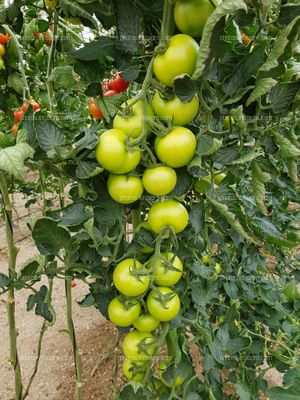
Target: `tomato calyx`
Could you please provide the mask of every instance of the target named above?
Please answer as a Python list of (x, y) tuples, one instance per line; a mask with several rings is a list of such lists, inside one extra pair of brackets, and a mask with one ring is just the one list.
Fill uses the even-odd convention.
[(168, 309), (169, 308), (167, 305), (175, 296), (176, 298), (176, 293), (172, 291), (172, 292), (164, 294), (155, 286), (153, 285), (152, 289), (153, 289), (157, 296), (153, 296), (154, 300), (158, 301), (163, 307), (164, 309)]

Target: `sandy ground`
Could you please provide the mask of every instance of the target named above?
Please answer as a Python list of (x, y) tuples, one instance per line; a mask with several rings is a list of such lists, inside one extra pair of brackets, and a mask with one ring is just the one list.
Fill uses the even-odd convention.
[[(112, 385), (114, 366), (115, 329), (112, 324), (106, 321), (94, 307), (83, 309), (75, 302), (82, 299), (87, 290), (84, 284), (79, 281), (77, 287), (73, 289), (74, 301), (74, 321), (77, 333), (77, 337), (82, 354), (84, 374), (84, 400), (100, 399), (108, 399), (110, 389)], [(53, 327), (49, 327), (44, 337), (40, 366), (28, 398), (30, 400), (37, 400), (42, 397), (51, 400), (69, 400), (74, 399), (74, 365), (69, 337), (65, 331), (66, 327), (66, 311), (63, 281), (55, 280), (53, 291), (53, 304), (56, 311), (57, 321)], [(36, 357), (38, 335), (43, 321), (41, 317), (35, 315), (34, 311), (26, 312), (27, 297), (31, 294), (26, 290), (16, 291), (16, 318), (19, 335), (18, 339), (19, 355), (25, 387), (32, 372)], [(7, 400), (11, 398), (13, 391), (13, 374), (8, 362), (8, 331), (5, 299), (3, 295), (0, 301), (0, 376), (1, 400)], [(18, 257), (18, 266), (37, 253), (26, 226), (28, 211), (22, 208), (22, 198), (17, 196), (16, 205), (20, 219), (15, 222), (16, 240), (20, 249)], [(7, 273), (7, 255), (4, 246), (5, 232), (0, 223), (0, 272)], [(31, 216), (39, 213), (38, 207), (31, 209)], [(98, 364), (97, 368), (92, 377), (92, 372)]]

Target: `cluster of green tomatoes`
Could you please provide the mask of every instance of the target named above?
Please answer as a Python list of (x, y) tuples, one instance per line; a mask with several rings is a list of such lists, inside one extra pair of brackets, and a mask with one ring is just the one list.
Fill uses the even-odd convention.
[[(100, 135), (96, 150), (96, 158), (99, 163), (109, 174), (107, 182), (108, 191), (113, 200), (124, 205), (128, 205), (137, 201), (143, 196), (156, 199), (145, 212), (147, 216), (147, 228), (158, 235), (166, 228), (176, 234), (183, 231), (188, 223), (188, 212), (182, 203), (172, 198), (172, 192), (178, 182), (176, 169), (188, 165), (195, 155), (197, 147), (197, 139), (191, 130), (186, 127), (195, 117), (199, 110), (199, 101), (196, 94), (190, 102), (185, 102), (171, 92), (174, 87), (174, 79), (183, 74), (193, 75), (196, 68), (199, 46), (192, 36), (185, 33), (184, 19), (190, 19), (188, 12), (180, 23), (178, 16), (178, 6), (183, 1), (177, 1), (175, 9), (175, 20), (181, 33), (171, 37), (164, 52), (155, 56), (153, 63), (153, 73), (163, 86), (167, 86), (167, 96), (155, 91), (150, 103), (144, 98), (133, 98), (122, 104), (120, 112), (113, 119), (113, 127)], [(108, 313), (110, 320), (119, 327), (134, 327), (125, 337), (123, 343), (124, 355), (123, 370), (126, 377), (133, 380), (143, 380), (148, 366), (157, 346), (153, 332), (163, 323), (173, 320), (180, 312), (180, 299), (172, 287), (182, 278), (183, 264), (177, 255), (170, 251), (165, 253), (155, 251), (154, 255), (143, 264), (135, 258), (127, 258), (116, 265), (113, 274), (113, 283), (120, 294), (109, 303)], [(169, 365), (165, 360), (158, 365), (158, 374), (167, 387), (162, 375)], [(149, 148), (152, 155), (152, 163), (145, 162), (143, 155)], [(182, 379), (175, 379), (172, 386), (181, 385)], [(162, 132), (158, 132), (157, 121), (163, 126)], [(207, 6), (213, 10), (209, 2)]]

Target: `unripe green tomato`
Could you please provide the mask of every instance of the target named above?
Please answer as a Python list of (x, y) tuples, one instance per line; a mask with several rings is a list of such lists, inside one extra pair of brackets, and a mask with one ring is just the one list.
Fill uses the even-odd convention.
[(216, 263), (215, 266), (215, 270), (216, 274), (220, 275), (218, 274), (220, 274), (222, 269), (220, 264), (218, 263)]
[[(123, 341), (123, 350), (126, 356), (132, 361), (145, 361), (149, 359), (153, 354), (155, 349), (154, 344), (154, 336), (149, 332), (142, 332), (135, 330), (128, 332)], [(141, 348), (142, 344), (146, 347), (143, 351)]]
[(4, 58), (0, 57), (0, 70), (3, 70), (5, 68), (3, 59)]
[(126, 307), (118, 298), (114, 298), (110, 303), (108, 309), (108, 313), (110, 321), (117, 326), (125, 327), (129, 326), (139, 317), (141, 309), (140, 304), (136, 300), (132, 300), (130, 304)]
[(169, 87), (174, 87), (174, 80), (178, 75), (187, 74), (192, 76), (196, 68), (196, 64), (198, 57), (199, 46), (195, 40), (190, 36), (183, 34), (178, 34), (171, 37), (166, 50), (165, 53), (156, 55), (154, 61), (153, 70), (158, 80), (163, 84)]
[[(128, 117), (117, 114), (113, 121), (113, 126), (115, 129), (119, 129), (123, 131), (128, 135), (133, 138), (139, 137), (142, 132), (143, 125), (145, 122), (147, 129), (147, 133), (149, 133), (151, 125), (151, 120), (154, 115), (151, 107), (148, 103), (146, 106), (146, 114), (144, 117), (143, 102), (139, 101), (133, 105), (130, 110), (130, 114)], [(135, 99), (131, 99), (121, 105), (121, 108), (124, 108), (130, 105)]]
[(125, 358), (125, 359), (122, 366), (123, 372), (126, 378), (133, 381), (138, 382), (142, 381), (144, 377), (145, 374), (143, 372), (139, 372), (135, 373), (134, 370), (136, 368), (145, 366), (145, 361), (134, 361), (129, 358)]
[(47, 7), (51, 9), (55, 8), (58, 2), (58, 0), (45, 0), (45, 3)]
[(167, 382), (165, 378), (163, 376), (164, 371), (166, 371), (168, 367), (169, 363), (165, 361), (161, 361), (158, 366), (158, 370), (157, 371), (159, 376), (161, 380), (164, 384), (166, 386), (169, 388), (172, 388), (173, 386), (178, 387), (182, 385), (184, 381), (184, 379), (183, 377), (179, 375), (175, 377), (175, 382), (174, 380), (171, 382)]
[(214, 182), (216, 185), (220, 185), (223, 180), (225, 179), (226, 175), (225, 173), (217, 173), (219, 174), (215, 175), (214, 180)]
[(129, 204), (133, 203), (139, 199), (142, 195), (144, 190), (141, 179), (136, 176), (120, 175), (110, 174), (108, 180), (107, 184), (109, 193), (113, 200), (121, 204)]
[(140, 149), (138, 146), (128, 149), (128, 144), (130, 144), (130, 138), (127, 144), (128, 138), (125, 132), (115, 129), (111, 129), (104, 132), (100, 137), (96, 149), (96, 158), (100, 165), (107, 170), (112, 173), (117, 174), (124, 174), (129, 172), (136, 168), (139, 163), (141, 158), (141, 154)]
[(155, 151), (160, 161), (165, 164), (171, 167), (176, 168), (182, 167), (188, 164), (192, 159), (195, 153), (197, 145), (197, 141), (195, 136), (192, 131), (184, 127), (177, 127), (175, 126), (172, 131), (163, 137), (157, 137), (155, 141)]
[(212, 13), (214, 9), (209, 0), (177, 0), (175, 4), (174, 15), (175, 22), (179, 30), (183, 33), (193, 36), (198, 36), (202, 35), (204, 27), (208, 18)]
[(209, 264), (210, 260), (210, 256), (208, 255), (203, 255), (202, 258), (202, 263), (205, 264)]
[(157, 260), (153, 271), (153, 263), (155, 259), (154, 257), (151, 257), (148, 263), (149, 268), (152, 272), (154, 279), (154, 283), (160, 286), (172, 286), (176, 284), (182, 277), (183, 265), (181, 261), (178, 256), (171, 252), (161, 253), (161, 257)]
[[(170, 321), (175, 318), (178, 314), (180, 310), (180, 300), (177, 294), (173, 290), (168, 287), (158, 286), (156, 291), (152, 290), (149, 294), (146, 302), (149, 313), (156, 319), (160, 321)], [(164, 299), (164, 301), (161, 300)]]
[(176, 187), (177, 177), (175, 170), (170, 167), (166, 166), (157, 166), (155, 167), (146, 169), (143, 174), (142, 181), (144, 187), (149, 194), (156, 196), (161, 196), (166, 195), (172, 191)]
[(211, 178), (209, 177), (203, 177), (194, 183), (194, 189), (197, 193), (201, 194), (205, 192), (207, 190), (211, 188), (212, 186)]
[(154, 96), (152, 103), (152, 105), (155, 115), (159, 117), (162, 122), (166, 122), (170, 121), (175, 125), (183, 126), (188, 124), (194, 119), (198, 112), (199, 106), (199, 101), (197, 96), (194, 96), (192, 100), (188, 103), (184, 102), (178, 97), (174, 95), (173, 99), (167, 100), (162, 97), (158, 91), (157, 91)]
[(232, 126), (234, 123), (235, 125), (235, 122), (233, 118), (234, 117), (228, 116), (226, 116), (223, 121), (223, 126), (227, 129), (229, 129), (230, 125), (230, 121)]
[(124, 260), (117, 264), (114, 270), (113, 275), (113, 280), (114, 284), (119, 291), (121, 293), (129, 297), (135, 297), (141, 295), (146, 292), (149, 287), (150, 283), (150, 278), (147, 273), (148, 272), (139, 261), (131, 258)]
[(159, 320), (155, 319), (152, 315), (148, 314), (141, 314), (133, 323), (134, 326), (138, 331), (143, 332), (151, 332), (153, 331), (159, 326), (160, 322)]
[(185, 207), (179, 202), (175, 200), (164, 200), (156, 203), (150, 208), (148, 216), (148, 222), (150, 227), (153, 232), (158, 233), (162, 228), (167, 227), (171, 227), (174, 229), (175, 233), (179, 233), (185, 229), (188, 223), (188, 213)]

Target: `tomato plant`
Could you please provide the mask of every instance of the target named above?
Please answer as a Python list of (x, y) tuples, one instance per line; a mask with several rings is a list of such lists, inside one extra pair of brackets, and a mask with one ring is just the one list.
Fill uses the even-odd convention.
[[(41, 350), (44, 332), (55, 323), (55, 313), (52, 303), (54, 281), (64, 279), (66, 298), (66, 325), (73, 351), (77, 400), (84, 398), (83, 366), (77, 342), (72, 310), (73, 282), (81, 282), (88, 294), (79, 302), (82, 307), (94, 306), (124, 334), (123, 353), (118, 337), (114, 363), (115, 377), (110, 396), (115, 399), (219, 399), (298, 398), (299, 334), (299, 191), (299, 6), (295, 2), (227, 0), (213, 3), (207, 0), (109, 1), (55, 1), (35, 2), (23, 0), (0, 7), (0, 82), (1, 88), (0, 175), (1, 211), (6, 228), (8, 262), (7, 271), (0, 274), (0, 295), (7, 304), (10, 356), (15, 382), (10, 398), (25, 400), (36, 381), (41, 351), (37, 352), (34, 372), (26, 386), (19, 350), (15, 290), (28, 292), (27, 310), (44, 318), (38, 341)], [(42, 206), (42, 214), (27, 222), (39, 255), (18, 266), (12, 193), (21, 192), (27, 205), (37, 202)], [(273, 368), (284, 375), (282, 386), (270, 388), (266, 370)], [(117, 379), (122, 353), (125, 385)], [(27, 170), (34, 171), (35, 182), (26, 181)], [(46, 193), (53, 193), (56, 199), (50, 203)]]

